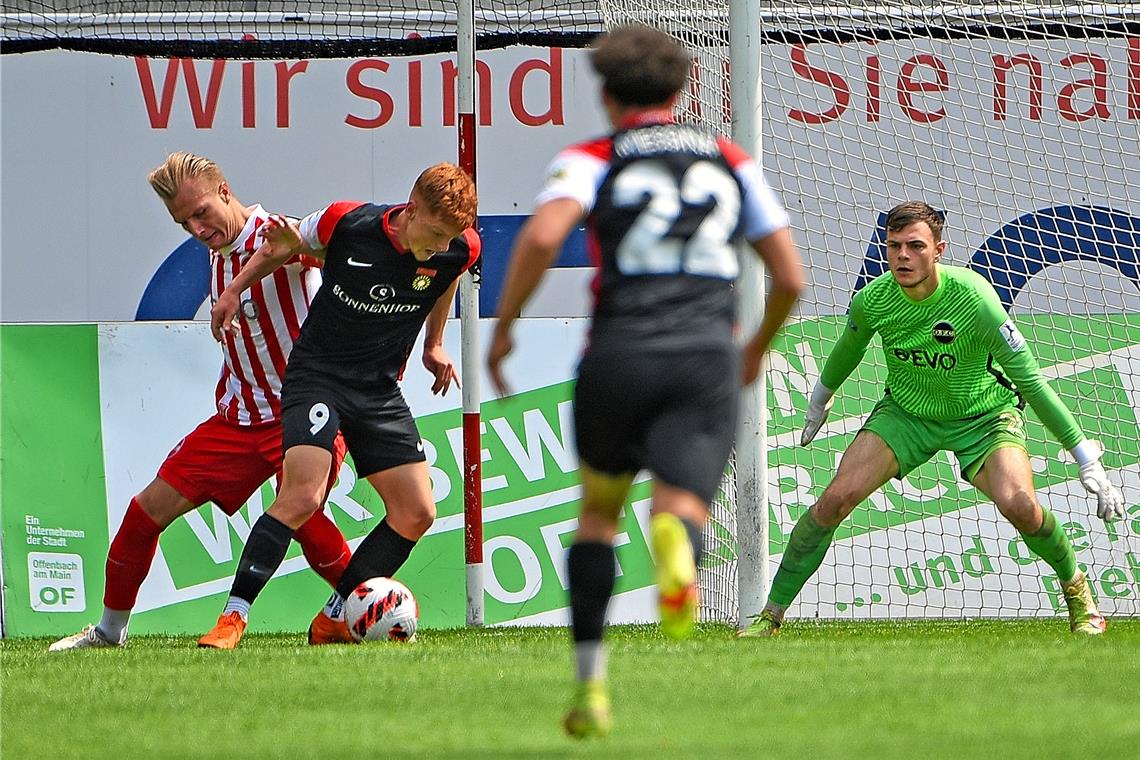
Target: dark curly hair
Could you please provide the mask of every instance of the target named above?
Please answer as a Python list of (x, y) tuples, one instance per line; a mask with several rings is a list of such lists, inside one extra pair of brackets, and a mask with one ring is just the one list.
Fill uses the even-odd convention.
[(592, 66), (602, 80), (604, 90), (622, 104), (648, 106), (662, 103), (680, 91), (687, 81), (692, 59), (680, 44), (664, 32), (642, 25), (629, 25), (616, 28), (598, 38), (591, 53)]

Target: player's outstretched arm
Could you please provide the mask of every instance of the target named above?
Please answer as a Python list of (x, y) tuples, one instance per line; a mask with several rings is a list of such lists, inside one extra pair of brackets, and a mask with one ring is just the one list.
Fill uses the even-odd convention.
[(511, 326), (538, 286), (547, 269), (555, 263), (562, 245), (582, 216), (583, 206), (577, 199), (562, 197), (543, 203), (521, 228), (515, 242), (499, 302), (497, 314), (498, 320), (492, 337), (487, 359), (488, 373), (499, 396), (509, 395), (510, 391), (502, 373), (502, 363), (512, 351)]
[(264, 242), (250, 258), (219, 297), (211, 310), (211, 331), (216, 340), (222, 341), (224, 333), (231, 331), (239, 309), (241, 294), (258, 281), (289, 261), (293, 256), (301, 254), (310, 255), (322, 260), (324, 251), (313, 251), (307, 247), (295, 222), (279, 215), (271, 215), (260, 229)]
[(758, 378), (762, 361), (779, 329), (783, 326), (805, 287), (805, 277), (801, 259), (788, 228), (784, 227), (750, 243), (767, 268), (771, 282), (770, 289), (765, 302), (765, 310), (757, 331), (744, 345), (742, 359), (743, 383), (748, 386)]
[(1085, 489), (1097, 498), (1097, 515), (1108, 523), (1125, 516), (1125, 506), (1123, 494), (1109, 479), (1100, 461), (1103, 451), (1099, 443), (1087, 439), (1067, 406), (1045, 380), (1031, 352), (1010, 320), (1002, 327), (1008, 337), (996, 341), (995, 358), (1051, 433), (1065, 446), (1080, 468), (1080, 481)]
[(978, 312), (979, 326), (985, 336), (992, 355), (1047, 428), (1070, 453), (1079, 466), (1079, 476), (1082, 486), (1097, 498), (1097, 516), (1109, 523), (1125, 516), (1125, 504), (1123, 494), (1109, 479), (1100, 461), (1103, 451), (1099, 443), (1087, 439), (1067, 406), (1045, 380), (1032, 351), (988, 283), (978, 286), (983, 296), (982, 307)]
[(853, 297), (849, 308), (847, 325), (829, 354), (822, 372), (813, 389), (800, 438), (800, 446), (806, 446), (812, 441), (826, 421), (833, 404), (833, 395), (861, 361), (875, 331), (866, 322), (863, 315), (863, 299), (861, 291)]

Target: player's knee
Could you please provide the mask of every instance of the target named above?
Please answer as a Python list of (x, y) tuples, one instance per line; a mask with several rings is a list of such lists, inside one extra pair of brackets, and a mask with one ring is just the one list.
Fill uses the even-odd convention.
[(812, 508), (812, 513), (818, 523), (825, 527), (833, 527), (839, 524), (851, 513), (861, 500), (855, 492), (847, 489), (829, 487)]
[(135, 500), (141, 509), (159, 528), (163, 530), (179, 517), (194, 509), (196, 505), (184, 497), (173, 487), (160, 478), (156, 478), (153, 482), (135, 496)]
[(1019, 489), (1000, 495), (994, 502), (1003, 516), (1021, 531), (1032, 531), (1038, 527), (1040, 509), (1034, 493), (1027, 489)]
[(320, 508), (323, 492), (312, 489), (293, 488), (287, 490), (283, 489), (267, 512), (275, 518), (285, 524), (298, 529)]
[(417, 539), (426, 533), (431, 528), (436, 516), (436, 507), (433, 502), (429, 502), (406, 505), (397, 512), (393, 510), (388, 516), (389, 523), (402, 535), (409, 538)]

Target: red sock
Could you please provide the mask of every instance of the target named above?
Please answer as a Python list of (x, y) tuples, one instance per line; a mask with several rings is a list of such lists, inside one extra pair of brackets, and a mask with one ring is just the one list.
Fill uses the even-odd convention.
[(106, 575), (104, 601), (104, 606), (113, 610), (132, 610), (136, 602), (138, 592), (151, 566), (156, 550), (161, 529), (143, 510), (134, 497), (130, 503), (121, 525), (114, 537), (109, 548), (105, 571)]
[(294, 538), (301, 546), (305, 557), (312, 568), (335, 589), (351, 557), (351, 552), (342, 533), (322, 509), (311, 516), (294, 534)]

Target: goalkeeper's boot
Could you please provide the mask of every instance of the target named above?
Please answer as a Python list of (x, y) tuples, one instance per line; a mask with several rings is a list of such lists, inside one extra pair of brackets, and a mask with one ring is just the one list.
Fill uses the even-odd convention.
[(764, 609), (760, 614), (751, 617), (748, 626), (736, 632), (738, 637), (754, 637), (758, 638), (769, 637), (774, 637), (778, 635), (782, 624), (781, 616), (769, 609)]
[(125, 646), (125, 634), (120, 642), (116, 642), (106, 638), (99, 632), (95, 625), (87, 625), (81, 632), (62, 638), (50, 645), (48, 651), (63, 651), (90, 648), (111, 648)]
[(697, 573), (688, 532), (680, 519), (673, 514), (663, 513), (652, 517), (650, 528), (652, 548), (656, 567), (656, 580), (659, 596), (660, 624), (663, 631), (673, 639), (684, 639), (692, 632), (698, 606)]
[(350, 633), (345, 620), (335, 620), (326, 615), (323, 610), (317, 613), (310, 625), (308, 631), (308, 643), (315, 646), (320, 645), (345, 643), (352, 644), (356, 643)]
[(1071, 632), (1090, 636), (1103, 634), (1107, 627), (1107, 621), (1099, 612), (1091, 593), (1085, 574), (1081, 572), (1071, 583), (1063, 586), (1063, 593), (1068, 610)]
[(237, 610), (221, 615), (213, 628), (198, 640), (199, 648), (208, 648), (232, 650), (236, 648), (247, 626), (246, 621)]
[(563, 727), (568, 735), (575, 738), (603, 737), (609, 733), (612, 727), (612, 720), (609, 697), (604, 683), (600, 678), (579, 683), (572, 705), (563, 720)]

